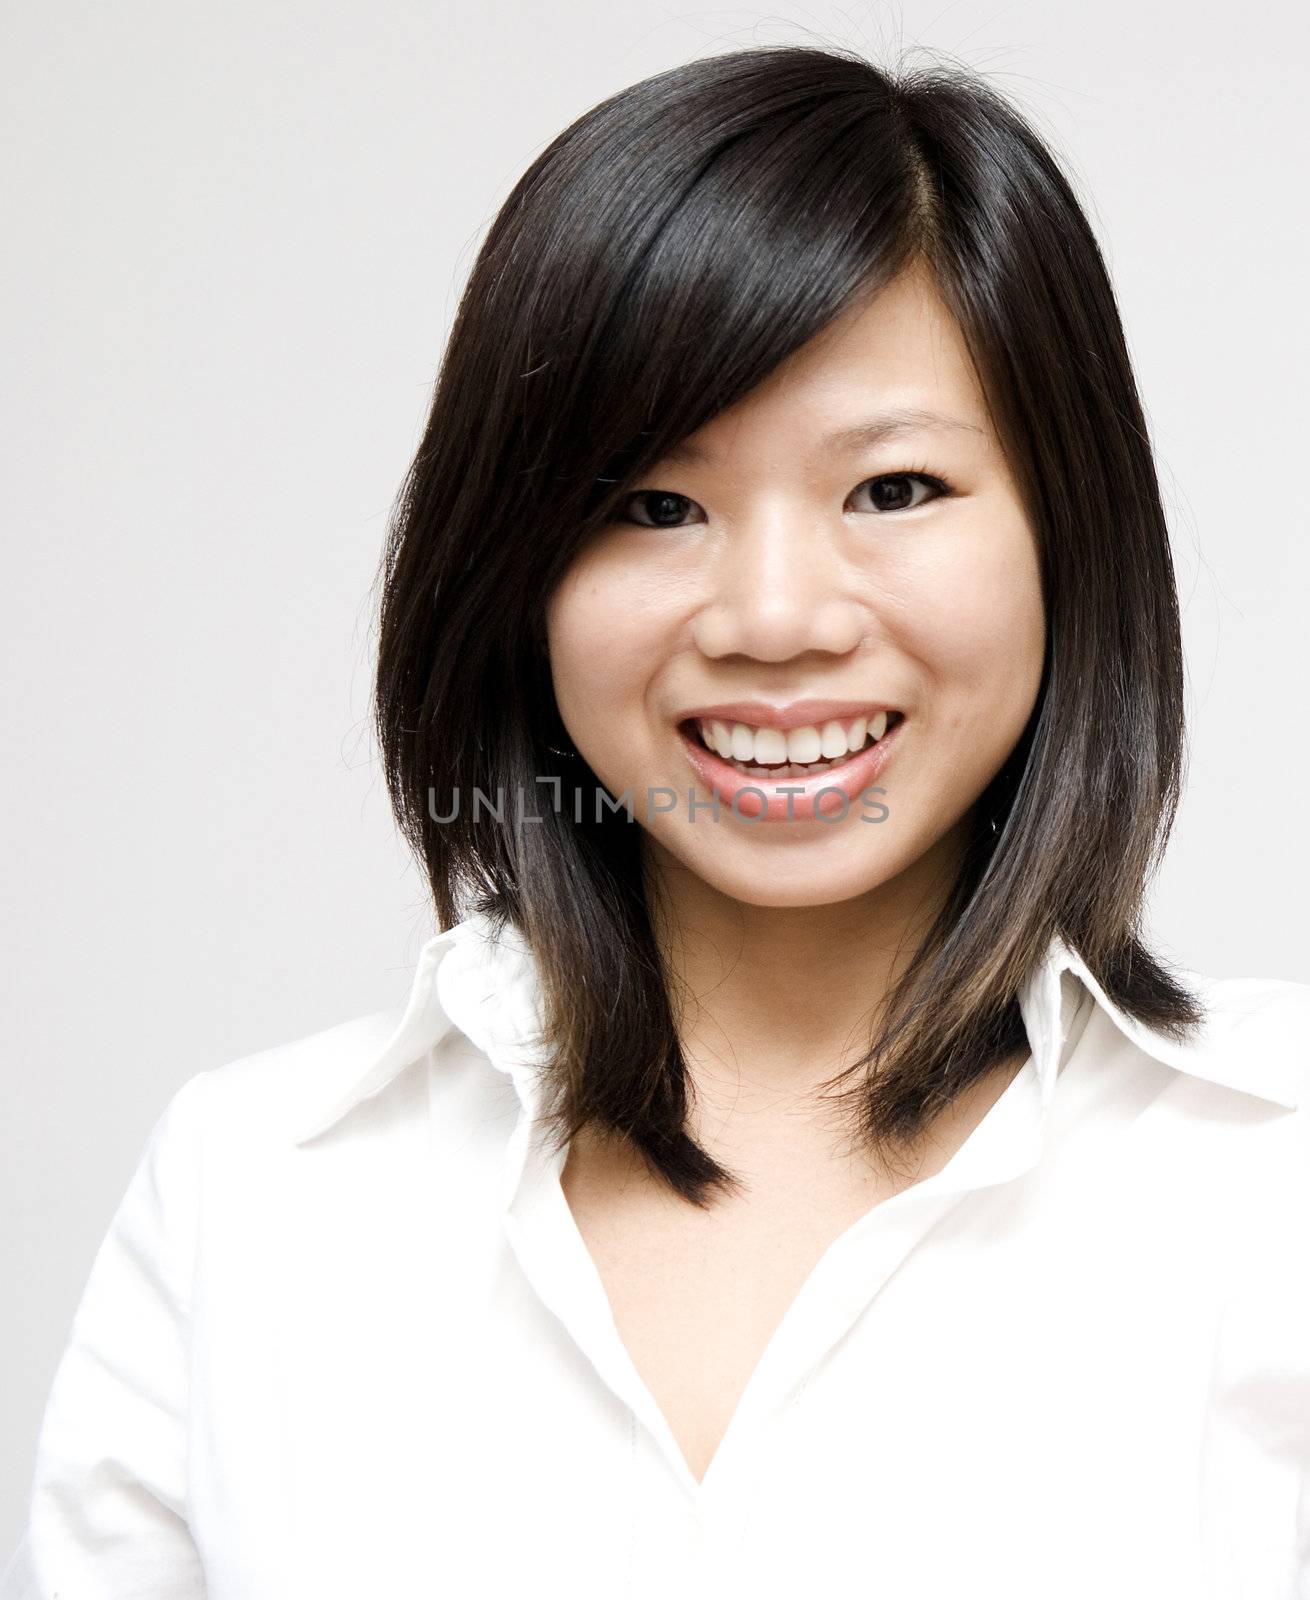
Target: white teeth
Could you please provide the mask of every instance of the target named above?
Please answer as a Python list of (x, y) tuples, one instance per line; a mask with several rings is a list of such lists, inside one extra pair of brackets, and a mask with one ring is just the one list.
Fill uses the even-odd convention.
[(789, 740), (781, 731), (769, 728), (762, 728), (755, 731), (753, 741), (753, 757), (747, 757), (758, 764), (783, 764), (789, 759)]
[(821, 754), (824, 759), (834, 759), (847, 753), (848, 749), (846, 729), (840, 722), (834, 720), (824, 724), (821, 735)]
[(737, 763), (764, 767), (827, 764), (859, 751), (870, 741), (875, 742), (884, 736), (888, 723), (888, 713), (880, 711), (870, 719), (862, 716), (846, 724), (833, 720), (784, 732), (773, 728), (755, 728), (742, 723), (727, 724), (717, 720), (699, 721), (697, 725), (704, 743), (723, 758)]

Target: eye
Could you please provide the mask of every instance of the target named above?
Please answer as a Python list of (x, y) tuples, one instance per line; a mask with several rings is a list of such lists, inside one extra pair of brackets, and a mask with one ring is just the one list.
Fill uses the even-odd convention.
[[(912, 509), (953, 492), (949, 483), (931, 474), (917, 470), (879, 475), (858, 485), (855, 494), (870, 489), (873, 511), (880, 515)], [(704, 513), (695, 501), (686, 496), (663, 490), (640, 490), (627, 495), (614, 513), (613, 520), (655, 528), (673, 528), (685, 525), (689, 507), (702, 513), (696, 520), (704, 520)], [(931, 492), (918, 500), (914, 497), (915, 485)]]
[[(872, 491), (870, 496), (875, 512), (881, 514), (917, 508), (933, 499), (944, 497), (952, 493), (950, 485), (941, 479), (921, 471), (884, 474), (867, 480), (857, 487), (856, 494), (867, 489)], [(925, 486), (933, 492), (927, 499), (913, 499), (913, 490), (916, 485)]]
[[(687, 507), (696, 507), (696, 502), (685, 496), (661, 490), (644, 490), (631, 493), (621, 502), (614, 515), (614, 521), (630, 521), (646, 527), (667, 528), (681, 526)], [(628, 514), (628, 508), (642, 505), (649, 520)]]

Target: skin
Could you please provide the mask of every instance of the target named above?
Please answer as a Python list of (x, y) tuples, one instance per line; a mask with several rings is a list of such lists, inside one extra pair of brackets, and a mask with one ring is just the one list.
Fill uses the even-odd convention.
[[(764, 1348), (830, 1244), (875, 1205), (942, 1168), (1014, 1077), (1027, 1052), (1000, 1063), (934, 1119), (908, 1158), (886, 1167), (838, 1126), (819, 1088), (864, 1051), (888, 986), (943, 900), (960, 860), (972, 809), (1019, 739), (1039, 693), (1045, 634), (1036, 544), (957, 329), (926, 276), (912, 272), (837, 322), (691, 439), (706, 458), (659, 462), (640, 488), (689, 497), (675, 528), (640, 525), (665, 517), (639, 499), (581, 553), (548, 606), (548, 643), (556, 698), (568, 733), (613, 796), (664, 786), (710, 800), (688, 765), (676, 724), (689, 708), (721, 700), (826, 697), (889, 703), (907, 715), (881, 783), (889, 820), (870, 825), (853, 805), (843, 821), (752, 824), (731, 814), (637, 813), (657, 934), (675, 980), (674, 1009), (691, 1087), (690, 1132), (737, 1177), (741, 1188), (700, 1210), (659, 1184), (626, 1144), (583, 1129), (571, 1143), (559, 1181), (602, 1282), (621, 1338), (698, 1482), (704, 1478)], [(819, 444), (825, 435), (895, 406), (920, 406), (967, 424), (963, 429), (923, 430), (842, 454)], [(868, 480), (923, 469), (952, 486), (946, 498), (914, 479), (886, 483), (880, 500)]]
[[(716, 1158), (767, 1186), (771, 1173), (838, 1160), (816, 1088), (863, 1049), (883, 996), (946, 893), (964, 846), (972, 807), (1020, 738), (1038, 694), (1046, 634), (1036, 542), (960, 334), (927, 273), (916, 268), (840, 319), (689, 440), (705, 459), (656, 464), (639, 489), (686, 497), (676, 527), (646, 525), (669, 514), (637, 491), (564, 576), (547, 609), (548, 650), (560, 716), (579, 750), (613, 795), (667, 785), (685, 797), (676, 810), (647, 818), (637, 804), (646, 873), (661, 890), (657, 931), (680, 985), (675, 1005), (694, 1095), (693, 1131)], [(687, 763), (676, 722), (696, 704), (755, 697), (784, 702), (810, 695), (885, 702), (906, 713), (895, 754), (880, 778), (889, 819), (870, 825), (854, 804), (843, 822), (755, 823), (731, 815), (689, 817), (685, 793), (711, 798)], [(874, 446), (839, 452), (820, 446), (825, 435), (899, 406), (923, 407), (966, 426), (915, 429)], [(950, 484), (948, 496), (905, 474), (922, 470)]]

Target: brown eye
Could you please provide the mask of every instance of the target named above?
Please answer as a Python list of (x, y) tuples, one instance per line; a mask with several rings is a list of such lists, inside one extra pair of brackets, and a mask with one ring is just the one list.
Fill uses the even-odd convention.
[[(949, 493), (949, 487), (941, 480), (924, 473), (911, 472), (882, 475), (865, 481), (856, 491), (868, 489), (874, 510), (880, 513), (895, 512), (914, 508)], [(916, 485), (926, 487), (933, 492), (924, 498), (913, 498)]]
[[(697, 504), (688, 497), (664, 491), (637, 491), (627, 497), (622, 504), (620, 514), (616, 514), (616, 520), (629, 520), (646, 527), (674, 527), (682, 525), (688, 508)], [(634, 507), (640, 507), (645, 515), (631, 515), (629, 510)]]

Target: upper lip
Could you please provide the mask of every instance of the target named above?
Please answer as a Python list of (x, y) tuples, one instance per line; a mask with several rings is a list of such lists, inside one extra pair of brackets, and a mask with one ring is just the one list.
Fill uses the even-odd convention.
[(846, 700), (810, 698), (780, 704), (759, 700), (745, 700), (702, 705), (682, 711), (676, 720), (718, 721), (728, 724), (741, 723), (756, 727), (774, 728), (784, 732), (808, 726), (817, 726), (832, 720), (848, 723), (861, 716), (876, 715), (878, 711), (894, 712), (895, 707), (875, 699)]

